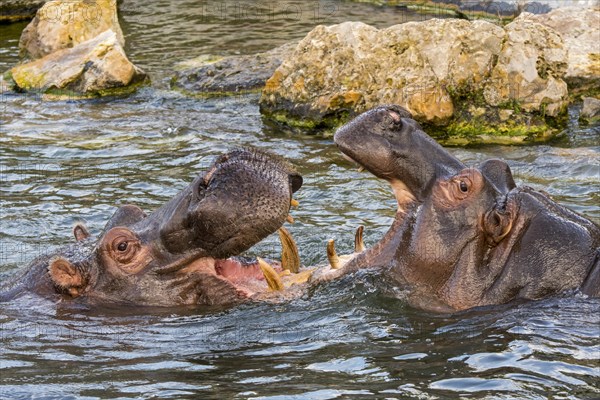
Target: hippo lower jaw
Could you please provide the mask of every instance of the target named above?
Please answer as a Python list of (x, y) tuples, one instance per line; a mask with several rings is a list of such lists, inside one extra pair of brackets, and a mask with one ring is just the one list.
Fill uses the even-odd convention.
[(297, 247), (292, 237), (286, 229), (280, 228), (279, 233), (282, 246), (282, 261), (264, 260), (260, 258), (249, 259), (237, 256), (226, 258), (202, 257), (196, 258), (192, 257), (184, 258), (159, 269), (155, 273), (171, 282), (169, 285), (177, 295), (176, 301), (182, 305), (195, 305), (199, 304), (218, 305), (226, 305), (238, 303), (249, 300), (267, 300), (282, 297), (292, 286), (307, 282), (313, 273), (312, 269), (299, 270), (300, 262)]

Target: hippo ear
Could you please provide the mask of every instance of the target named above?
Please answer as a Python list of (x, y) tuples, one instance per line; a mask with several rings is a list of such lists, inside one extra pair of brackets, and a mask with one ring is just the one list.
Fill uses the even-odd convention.
[(516, 186), (510, 168), (506, 162), (496, 159), (488, 160), (481, 164), (480, 169), (483, 176), (501, 193), (506, 193), (515, 188)]
[(91, 236), (85, 225), (81, 223), (77, 223), (73, 228), (73, 233), (76, 240), (76, 241), (80, 241), (86, 239)]
[(48, 268), (49, 275), (53, 283), (59, 292), (68, 294), (74, 297), (78, 297), (84, 288), (85, 284), (85, 279), (77, 268), (69, 261), (66, 258), (58, 256), (51, 259)]

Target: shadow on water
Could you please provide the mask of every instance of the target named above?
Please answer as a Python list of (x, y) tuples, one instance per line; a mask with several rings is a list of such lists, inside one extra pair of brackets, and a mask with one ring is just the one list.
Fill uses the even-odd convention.
[[(474, 310), (454, 315), (429, 314), (406, 306), (400, 291), (377, 275), (362, 275), (319, 287), (307, 296), (282, 304), (248, 304), (229, 310), (98, 308), (66, 303), (55, 304), (28, 295), (0, 306), (0, 398), (266, 398), (270, 399), (397, 398), (590, 398), (600, 396), (600, 300), (574, 296)], [(93, 233), (98, 233), (117, 206), (130, 202), (152, 211), (184, 187), (219, 154), (235, 146), (257, 146), (288, 158), (306, 179), (297, 196), (301, 207), (292, 212), (296, 222), (288, 227), (298, 243), (304, 265), (325, 263), (325, 242), (335, 238), (339, 253), (351, 252), (355, 227), (364, 224), (367, 247), (379, 240), (391, 223), (396, 203), (386, 185), (344, 161), (330, 139), (289, 135), (262, 124), (257, 94), (232, 98), (192, 99), (166, 89), (173, 64), (201, 54), (255, 53), (303, 37), (315, 24), (359, 20), (381, 27), (425, 17), (397, 9), (343, 1), (260, 3), (274, 10), (266, 13), (250, 6), (237, 12), (233, 3), (177, 1), (145, 3), (125, 0), (120, 2), (128, 52), (133, 60), (152, 74), (154, 83), (131, 97), (90, 101), (45, 102), (38, 97), (19, 94), (0, 98), (0, 278), (2, 282), (34, 259), (71, 240), (71, 225), (83, 220)], [(450, 150), (469, 165), (494, 157), (507, 159), (518, 182), (545, 190), (560, 202), (600, 222), (598, 127), (578, 127), (579, 106), (571, 107), (571, 123), (562, 142), (532, 147), (493, 146)], [(17, 62), (19, 32), (26, 24), (0, 25), (0, 70)], [(249, 252), (277, 259), (280, 249), (275, 234)]]

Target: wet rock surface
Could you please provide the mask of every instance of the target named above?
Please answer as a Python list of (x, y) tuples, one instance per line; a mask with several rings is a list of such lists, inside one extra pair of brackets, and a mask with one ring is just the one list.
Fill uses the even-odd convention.
[(309, 128), (332, 128), (347, 120), (351, 116), (381, 104), (399, 104), (407, 108), (422, 123), (441, 128), (439, 134), (454, 143), (488, 142), (517, 143), (548, 139), (555, 133), (549, 123), (563, 115), (567, 104), (567, 85), (562, 79), (567, 66), (567, 52), (560, 37), (552, 29), (520, 18), (503, 28), (488, 22), (451, 19), (433, 19), (422, 22), (411, 22), (380, 30), (359, 22), (349, 22), (331, 26), (318, 26), (303, 39), (267, 82), (260, 101), (261, 111), (270, 118), (288, 125)]
[(66, 95), (80, 94), (86, 96), (96, 96), (110, 94), (134, 84), (143, 82), (146, 78), (146, 74), (129, 61), (122, 48), (115, 32), (108, 30), (94, 38), (69, 49), (59, 50), (38, 60), (17, 66), (10, 70), (10, 75), (17, 90), (34, 91), (61, 96)]
[(23, 61), (5, 74), (7, 85), (14, 90), (32, 92), (44, 95), (49, 98), (93, 97), (98, 96), (129, 93), (148, 78), (145, 72), (130, 62), (124, 51), (124, 37), (118, 21), (116, 0), (100, 0), (89, 2), (81, 0), (73, 1), (63, 1), (56, 0), (48, 2), (38, 10), (35, 17), (22, 32), (19, 42), (19, 55)]
[(580, 116), (583, 122), (590, 124), (600, 122), (600, 99), (591, 97), (583, 97), (583, 105), (582, 110)]
[(124, 46), (123, 34), (118, 22), (116, 0), (97, 0), (93, 2), (81, 1), (64, 1), (56, 0), (47, 2), (43, 7), (39, 9), (35, 17), (28, 26), (24, 29), (19, 42), (20, 54), (21, 58), (34, 60), (45, 56), (58, 50), (70, 48), (89, 40), (110, 29), (115, 33), (120, 45)]
[(180, 64), (183, 69), (175, 74), (171, 81), (171, 87), (190, 94), (203, 95), (216, 95), (248, 92), (261, 90), (265, 84), (286, 57), (292, 52), (297, 44), (291, 43), (276, 48), (270, 51), (253, 55), (233, 56), (221, 58), (202, 56)]
[(39, 8), (43, 6), (46, 0), (3, 0), (0, 3), (0, 23), (9, 23), (16, 22), (33, 18)]

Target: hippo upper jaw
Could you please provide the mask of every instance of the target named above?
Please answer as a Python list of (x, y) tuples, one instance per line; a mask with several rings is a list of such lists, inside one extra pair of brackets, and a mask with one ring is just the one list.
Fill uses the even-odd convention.
[(198, 177), (178, 195), (147, 218), (139, 222), (134, 228), (146, 241), (159, 242), (163, 251), (177, 256), (190, 252), (203, 256), (226, 258), (243, 252), (273, 233), (282, 226), (289, 214), (293, 193), (299, 189), (302, 184), (302, 178), (291, 166), (282, 160), (255, 150), (237, 149), (219, 157), (207, 171)]
[(394, 104), (375, 108), (359, 116), (336, 131), (334, 141), (340, 150), (345, 156), (376, 176), (390, 182), (400, 209), (406, 209), (408, 205), (414, 201), (422, 202), (427, 196), (431, 187), (437, 179), (455, 174), (466, 166), (447, 152), (436, 142), (428, 136), (423, 134), (421, 128), (416, 121), (412, 120), (410, 113), (401, 107)]

